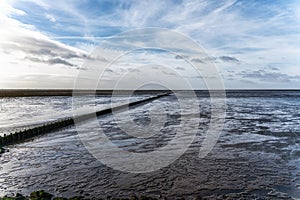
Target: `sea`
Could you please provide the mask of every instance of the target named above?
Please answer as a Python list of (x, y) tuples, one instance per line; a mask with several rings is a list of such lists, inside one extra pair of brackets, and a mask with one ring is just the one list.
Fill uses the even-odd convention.
[[(90, 119), (82, 123), (56, 130), (20, 143), (3, 147), (8, 151), (0, 156), (0, 196), (20, 194), (29, 195), (32, 191), (44, 190), (54, 195), (63, 197), (82, 196), (86, 198), (128, 198), (132, 196), (149, 196), (159, 199), (166, 197), (173, 199), (178, 198), (193, 199), (197, 197), (218, 198), (267, 198), (300, 199), (300, 90), (235, 90), (226, 92), (224, 118), (213, 137), (208, 137), (209, 131), (216, 120), (212, 118), (212, 99), (207, 91), (196, 91), (196, 100), (183, 91), (166, 96), (145, 104)], [(152, 94), (136, 94), (132, 96), (120, 95), (116, 96), (104, 95), (74, 97), (70, 96), (52, 96), (6, 97), (0, 98), (0, 136), (60, 119), (80, 114), (89, 113), (151, 97)], [(163, 159), (148, 156), (163, 152), (163, 147), (173, 144), (166, 154), (161, 153)], [(201, 156), (201, 148), (205, 146), (205, 138), (210, 138), (209, 151)], [(99, 140), (96, 152), (91, 140), (96, 141)], [(102, 139), (104, 134), (107, 138), (110, 145)], [(135, 156), (142, 158), (136, 161)], [(181, 106), (180, 99), (185, 105)], [(120, 150), (115, 152), (115, 147)], [(178, 133), (182, 138), (176, 136)]]

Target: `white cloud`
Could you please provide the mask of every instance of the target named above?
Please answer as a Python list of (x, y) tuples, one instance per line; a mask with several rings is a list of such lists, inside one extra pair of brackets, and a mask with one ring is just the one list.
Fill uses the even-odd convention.
[[(77, 73), (77, 69), (82, 65), (84, 59), (89, 58), (86, 52), (53, 40), (39, 31), (33, 26), (22, 23), (10, 17), (12, 15), (21, 14), (25, 14), (25, 12), (13, 8), (3, 1), (1, 1), (1, 9), (5, 9), (5, 12), (0, 12), (0, 30), (1, 28), (0, 37), (1, 38), (0, 45), (0, 68), (1, 72), (0, 77), (0, 88), (11, 87), (34, 87), (32, 88), (47, 86), (48, 88), (52, 84), (54, 88), (72, 87), (74, 78), (66, 78), (67, 75), (75, 77)], [(32, 77), (26, 81), (21, 77)], [(60, 77), (58, 81), (53, 81), (54, 77)], [(47, 80), (49, 80), (49, 84), (41, 84)], [(47, 75), (51, 75), (52, 78), (46, 79)]]
[(50, 21), (54, 23), (55, 21), (56, 23), (56, 19), (53, 15), (47, 14), (44, 16)]
[[(260, 1), (221, 1), (209, 0), (193, 1), (183, 0), (181, 4), (177, 4), (171, 1), (136, 1), (119, 4), (127, 4), (126, 6), (116, 5), (113, 10), (108, 12), (99, 8), (101, 12), (92, 12), (77, 5), (84, 3), (78, 0), (68, 1), (32, 0), (13, 1), (11, 5), (17, 5), (24, 1), (34, 3), (45, 10), (44, 18), (52, 22), (53, 26), (62, 28), (67, 32), (89, 36), (92, 41), (102, 34), (109, 35), (106, 31), (116, 27), (120, 30), (129, 30), (133, 28), (157, 27), (170, 28), (186, 35), (204, 47), (209, 55), (219, 59), (217, 65), (223, 73), (228, 69), (236, 71), (249, 68), (254, 70), (261, 68), (268, 69), (269, 65), (275, 66), (279, 72), (288, 75), (299, 75), (300, 51), (300, 25), (299, 16), (300, 4), (296, 1), (287, 1), (271, 4), (266, 4)], [(81, 61), (94, 46), (80, 42), (75, 42), (74, 46), (80, 47), (83, 51), (56, 41), (46, 36), (47, 32), (41, 33), (34, 24), (25, 24), (13, 19), (12, 15), (26, 15), (26, 10), (17, 9), (1, 0), (0, 5), (1, 12), (0, 18), (4, 23), (0, 24), (1, 31), (0, 35), (1, 39), (0, 48), (4, 54), (0, 58), (5, 58), (11, 66), (11, 56), (15, 56), (15, 62), (21, 62), (24, 57), (33, 58), (26, 61), (29, 65), (44, 64), (48, 61), (67, 65), (65, 67), (79, 66)], [(159, 44), (146, 34), (144, 40), (133, 38), (117, 42), (123, 46), (143, 46), (146, 41), (154, 46), (158, 46), (163, 48), (169, 45), (170, 41), (175, 41), (172, 48), (191, 50), (192, 46), (188, 47), (170, 36), (163, 35), (156, 35), (161, 39)], [(112, 57), (115, 51), (125, 51), (112, 46), (104, 51), (102, 56)], [(235, 58), (241, 62), (223, 62), (221, 58), (229, 61), (229, 57)], [(226, 84), (231, 87), (238, 83), (227, 79)], [(246, 80), (240, 80), (243, 87), (247, 85)], [(200, 59), (191, 52), (191, 58)], [(51, 56), (58, 57), (54, 61)], [(58, 39), (61, 34), (57, 32)], [(102, 38), (98, 44), (102, 44)], [(44, 62), (33, 62), (39, 60)], [(21, 66), (14, 66), (20, 69)], [(49, 67), (58, 67), (52, 65)]]
[(0, 15), (2, 19), (5, 16), (14, 15), (12, 14), (19, 15), (27, 15), (25, 14), (27, 13), (22, 10), (16, 9), (14, 8), (9, 4), (5, 1), (0, 1)]

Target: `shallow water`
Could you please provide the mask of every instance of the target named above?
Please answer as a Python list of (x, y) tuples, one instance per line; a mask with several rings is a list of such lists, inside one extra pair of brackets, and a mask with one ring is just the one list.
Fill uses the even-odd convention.
[(142, 95), (129, 97), (124, 95), (124, 96), (113, 97), (109, 96), (102, 95), (97, 97), (93, 96), (85, 96), (87, 97), (79, 96), (70, 97), (66, 96), (40, 97), (28, 97), (0, 98), (0, 136), (3, 136), (3, 134), (8, 134), (22, 128), (29, 127), (33, 125), (50, 122), (55, 120), (73, 116), (75, 114), (84, 114), (104, 109), (112, 105), (125, 103), (130, 100), (131, 101), (137, 100), (145, 97), (150, 95)]
[[(300, 103), (299, 92), (281, 93), (271, 93), (264, 96), (253, 92), (252, 95), (248, 93), (229, 94), (227, 101), (227, 113), (224, 128), (221, 135), (213, 149), (205, 158), (199, 158), (199, 150), (210, 121), (210, 102), (209, 98), (199, 95), (199, 111), (186, 109), (183, 114), (189, 117), (189, 123), (200, 122), (199, 128), (192, 126), (184, 130), (188, 132), (198, 128), (197, 137), (184, 154), (169, 165), (156, 171), (138, 174), (119, 171), (106, 166), (99, 160), (92, 156), (81, 142), (80, 137), (94, 138), (98, 136), (101, 129), (118, 148), (136, 153), (144, 153), (153, 151), (168, 144), (180, 130), (181, 109), (174, 96), (165, 97), (148, 104), (134, 108), (127, 113), (122, 112), (88, 121), (76, 127), (72, 126), (58, 131), (47, 134), (21, 144), (9, 146), (9, 151), (1, 156), (0, 185), (0, 195), (19, 193), (28, 194), (32, 191), (43, 188), (53, 194), (69, 197), (76, 195), (99, 197), (108, 195), (122, 197), (127, 197), (133, 194), (140, 195), (179, 197), (191, 198), (197, 196), (226, 195), (230, 197), (237, 197), (255, 195), (266, 197), (289, 197), (300, 198), (300, 150), (299, 146), (300, 122)], [(67, 97), (52, 97), (56, 100), (51, 100), (47, 97), (42, 97), (46, 99), (30, 99), (6, 101), (2, 100), (4, 111), (10, 113), (11, 117), (7, 117), (1, 111), (2, 127), (7, 127), (10, 121), (22, 121), (22, 117), (34, 116), (47, 119), (48, 115), (52, 115), (53, 111), (68, 114), (71, 109), (71, 100)], [(135, 138), (116, 125), (127, 128), (132, 121), (140, 127), (146, 126), (152, 121), (148, 119), (152, 116), (157, 120), (167, 119), (160, 132), (148, 138)], [(102, 97), (97, 100), (98, 104), (104, 104), (109, 102), (109, 97)], [(13, 102), (19, 103), (21, 112), (14, 110)], [(118, 158), (118, 152), (112, 152), (114, 158)], [(23, 112), (23, 108), (28, 108), (27, 112)], [(108, 150), (106, 146), (102, 146), (103, 150)], [(95, 104), (91, 101), (87, 106)], [(42, 102), (39, 108), (37, 102)], [(186, 102), (190, 101), (187, 96)], [(155, 127), (151, 130), (156, 131)], [(48, 104), (44, 102), (53, 102)], [(128, 163), (119, 163), (124, 165)]]

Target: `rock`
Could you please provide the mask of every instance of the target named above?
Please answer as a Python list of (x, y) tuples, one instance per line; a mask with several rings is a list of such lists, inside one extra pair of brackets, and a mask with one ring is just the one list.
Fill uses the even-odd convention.
[(140, 200), (156, 200), (156, 198), (149, 197), (143, 196), (142, 197), (141, 195)]
[(139, 199), (135, 196), (133, 196), (132, 195), (131, 200), (137, 200)]
[(85, 198), (82, 196), (76, 196), (69, 198), (69, 200), (83, 200)]
[(0, 149), (0, 154), (3, 154), (5, 151), (1, 146)]
[(0, 200), (15, 200), (15, 198), (11, 197), (4, 196), (3, 198), (0, 198)]
[(69, 200), (66, 198), (60, 197), (57, 197), (53, 198), (53, 200)]
[(33, 200), (51, 200), (53, 196), (53, 195), (48, 193), (43, 190), (39, 190), (41, 191), (36, 191), (31, 193), (30, 195), (30, 199)]
[(196, 196), (194, 200), (202, 200), (202, 197), (198, 196), (197, 197)]
[(22, 195), (23, 194), (16, 193), (15, 198), (17, 200), (24, 200), (27, 198)]
[(0, 157), (1, 155), (2, 154), (8, 152), (9, 152), (9, 150), (2, 147), (0, 147)]

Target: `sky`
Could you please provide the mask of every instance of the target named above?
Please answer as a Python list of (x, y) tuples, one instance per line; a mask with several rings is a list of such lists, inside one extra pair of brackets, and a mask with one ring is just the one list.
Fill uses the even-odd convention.
[[(134, 79), (133, 75), (143, 77), (148, 74), (161, 80), (173, 81), (180, 76), (188, 80), (194, 89), (205, 89), (205, 79), (221, 79), (225, 89), (300, 89), (300, 0), (199, 0), (195, 1), (185, 0), (118, 1), (110, 0), (66, 0), (62, 1), (44, 0), (0, 0), (0, 89), (19, 88), (73, 88), (77, 80), (82, 88), (99, 87), (97, 82), (101, 74), (103, 88), (112, 86), (125, 74), (131, 73), (130, 79)], [(201, 63), (204, 71), (213, 67), (217, 70), (210, 76), (197, 73), (189, 61), (195, 63)], [(195, 47), (190, 41), (195, 42), (203, 51), (195, 51)], [(113, 60), (112, 65), (106, 67)], [(182, 37), (188, 40), (183, 42)], [(141, 73), (142, 69), (148, 69)], [(150, 46), (154, 48), (144, 48)]]

